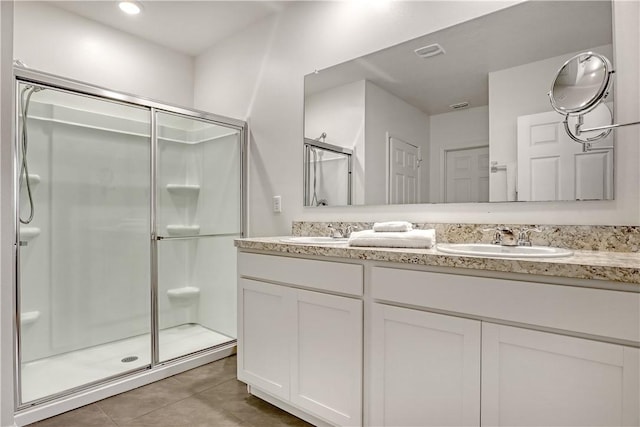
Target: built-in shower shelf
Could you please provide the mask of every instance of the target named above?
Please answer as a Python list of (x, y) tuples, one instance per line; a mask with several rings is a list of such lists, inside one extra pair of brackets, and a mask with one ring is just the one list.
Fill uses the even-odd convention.
[(167, 231), (168, 235), (173, 236), (177, 236), (196, 235), (200, 233), (200, 225), (167, 225)]
[(30, 185), (36, 185), (40, 183), (41, 182), (41, 178), (40, 175), (34, 174), (29, 174), (28, 176), (28, 180)]
[(34, 323), (38, 320), (40, 316), (40, 312), (38, 311), (28, 311), (30, 312), (25, 312), (21, 313), (20, 318), (20, 322), (21, 326), (24, 326), (29, 325)]
[(169, 192), (177, 194), (197, 194), (200, 190), (200, 185), (196, 184), (167, 184), (166, 188)]
[(28, 240), (40, 235), (41, 231), (41, 229), (37, 227), (26, 227), (22, 226), (21, 225), (19, 234), (21, 240)]
[(185, 300), (192, 299), (198, 297), (200, 293), (200, 289), (198, 287), (186, 286), (187, 287), (175, 288), (167, 290), (167, 294), (169, 298), (179, 300)]

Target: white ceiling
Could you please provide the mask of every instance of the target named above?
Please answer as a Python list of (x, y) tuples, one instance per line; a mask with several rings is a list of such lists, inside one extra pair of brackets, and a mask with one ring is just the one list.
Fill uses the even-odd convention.
[(139, 1), (143, 9), (141, 13), (133, 16), (125, 15), (118, 7), (118, 1), (95, 1), (78, 0), (74, 1), (49, 1), (48, 3), (76, 14), (180, 52), (194, 56), (198, 55), (217, 42), (247, 27), (284, 7), (285, 2), (277, 1), (223, 1), (147, 0)]
[[(466, 22), (318, 72), (305, 77), (305, 94), (310, 94), (360, 80), (367, 80), (392, 93), (430, 115), (452, 111), (449, 105), (467, 100), (471, 107), (488, 105), (488, 73), (545, 59), (612, 43), (612, 18), (610, 1), (590, 1), (535, 1), (519, 4), (498, 12)], [(414, 50), (438, 42), (447, 53), (424, 60), (414, 54)]]

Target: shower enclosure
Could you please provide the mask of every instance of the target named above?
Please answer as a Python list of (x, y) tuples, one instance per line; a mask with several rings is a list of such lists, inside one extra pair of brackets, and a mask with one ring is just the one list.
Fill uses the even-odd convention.
[(115, 380), (173, 366), (234, 348), (236, 335), (235, 254), (233, 239), (243, 235), (243, 166), (246, 125), (241, 121), (167, 105), (16, 67), (16, 309), (16, 399), (18, 411), (78, 393)]
[(304, 206), (339, 206), (352, 204), (352, 160), (353, 150), (316, 140), (305, 138), (304, 145)]

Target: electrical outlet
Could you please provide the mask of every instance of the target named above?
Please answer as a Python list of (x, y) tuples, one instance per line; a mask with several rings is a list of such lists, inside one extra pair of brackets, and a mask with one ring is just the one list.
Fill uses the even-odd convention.
[(281, 196), (278, 195), (273, 197), (273, 212), (276, 213), (281, 213), (282, 211)]

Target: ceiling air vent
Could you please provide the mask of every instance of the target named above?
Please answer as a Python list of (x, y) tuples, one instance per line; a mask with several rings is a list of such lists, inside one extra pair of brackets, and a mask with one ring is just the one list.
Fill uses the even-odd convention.
[(469, 103), (465, 101), (466, 102), (461, 102), (449, 105), (450, 108), (454, 109), (454, 110), (467, 108), (469, 105)]
[(439, 44), (435, 43), (430, 45), (419, 48), (414, 51), (416, 55), (422, 58), (429, 58), (437, 55), (446, 53), (444, 49)]

